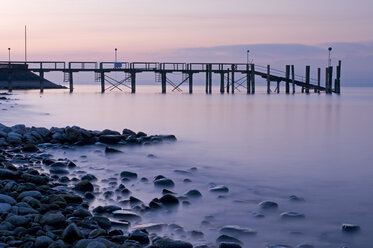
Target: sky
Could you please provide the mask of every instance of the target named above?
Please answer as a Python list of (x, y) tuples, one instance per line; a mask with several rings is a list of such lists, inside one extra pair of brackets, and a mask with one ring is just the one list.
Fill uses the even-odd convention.
[[(371, 58), (372, 46), (364, 46), (373, 42), (373, 1), (369, 0), (215, 0), (104, 0), (14, 0), (2, 2), (0, 10), (0, 60), (8, 60), (8, 47), (11, 47), (11, 60), (24, 60), (24, 26), (27, 25), (28, 43), (28, 60), (62, 60), (66, 61), (81, 60), (96, 61), (113, 60), (114, 48), (118, 48), (118, 59), (124, 61), (147, 60), (151, 61), (176, 59), (181, 61), (186, 57), (191, 60), (204, 60), (195, 51), (213, 51), (231, 47), (231, 52), (225, 49), (225, 54), (237, 60), (237, 47), (244, 46), (255, 54), (254, 48), (261, 49), (266, 48), (272, 53), (274, 47), (267, 47), (271, 45), (290, 53), (281, 55), (297, 60), (311, 55), (307, 47), (326, 48), (333, 44), (344, 44), (346, 49), (360, 47), (358, 52)], [(343, 58), (352, 53), (344, 50), (343, 46), (338, 46), (342, 49), (334, 52), (334, 56)], [(205, 58), (216, 61), (222, 57), (215, 53), (207, 53)], [(267, 62), (268, 58), (256, 57), (256, 61)], [(246, 49), (242, 47), (243, 54), (241, 60), (244, 60)], [(325, 56), (320, 53), (320, 62)], [(258, 51), (257, 56), (264, 54)], [(295, 47), (289, 48), (289, 44)]]

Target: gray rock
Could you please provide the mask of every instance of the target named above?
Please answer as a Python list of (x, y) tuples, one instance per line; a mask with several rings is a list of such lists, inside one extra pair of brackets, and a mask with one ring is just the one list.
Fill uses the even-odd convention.
[(84, 175), (81, 179), (82, 180), (92, 181), (96, 181), (97, 179), (97, 177), (91, 174), (86, 174), (88, 175)]
[(192, 244), (191, 244), (187, 242), (177, 240), (173, 240), (168, 238), (158, 238), (153, 241), (153, 246), (151, 247), (158, 248), (193, 248)]
[(60, 212), (48, 212), (42, 216), (40, 223), (43, 225), (55, 226), (56, 227), (64, 226), (66, 222), (66, 219), (64, 215)]
[(50, 237), (46, 236), (40, 236), (36, 238), (34, 246), (36, 247), (34, 248), (48, 248), (51, 243), (52, 245), (53, 241)]
[(13, 198), (7, 195), (1, 194), (0, 195), (0, 203), (7, 203), (11, 205), (15, 205), (16, 204), (16, 200)]
[(63, 162), (57, 162), (53, 163), (49, 166), (52, 168), (66, 168), (67, 167), (67, 163)]
[(99, 137), (99, 141), (102, 143), (107, 144), (115, 144), (119, 143), (122, 139), (122, 136), (120, 135), (103, 135)]
[(62, 168), (56, 167), (58, 168), (52, 168), (49, 170), (51, 174), (61, 175), (65, 175), (69, 174), (69, 171), (63, 168)]
[(159, 202), (166, 206), (177, 206), (179, 203), (179, 201), (175, 196), (167, 194), (163, 196), (159, 199)]
[(12, 208), (10, 204), (8, 203), (0, 203), (0, 215), (10, 212), (11, 208)]
[(283, 212), (285, 213), (281, 213), (281, 218), (284, 219), (303, 219), (305, 218), (304, 214), (303, 214), (296, 212)]
[(39, 150), (34, 144), (28, 143), (30, 144), (24, 144), (22, 148), (22, 151), (25, 152), (37, 152)]
[(222, 242), (221, 244), (220, 242), (219, 248), (241, 248), (241, 245), (235, 243), (227, 242)]
[(65, 241), (59, 240), (56, 241), (51, 244), (50, 245), (48, 248), (65, 248), (69, 247), (63, 242)]
[(0, 169), (0, 179), (16, 179), (18, 176), (19, 175), (15, 172), (7, 169)]
[(154, 180), (154, 185), (158, 187), (160, 187), (171, 188), (175, 186), (174, 182), (170, 179), (166, 178), (161, 178)]
[(193, 198), (198, 198), (202, 197), (202, 195), (198, 190), (194, 189), (192, 190), (190, 190), (186, 193), (184, 194), (188, 197)]
[(126, 136), (131, 135), (135, 135), (137, 134), (133, 131), (129, 129), (123, 129), (122, 134), (124, 135), (128, 135)]
[(227, 235), (236, 236), (245, 236), (250, 235), (248, 236), (256, 235), (257, 233), (256, 231), (250, 228), (247, 228), (234, 225), (228, 225), (226, 226), (225, 226), (220, 229), (220, 233)]
[(87, 246), (87, 248), (104, 248), (108, 247), (103, 243), (98, 241), (92, 241), (94, 242), (90, 242)]
[(106, 147), (105, 150), (105, 154), (110, 154), (123, 153), (123, 152), (117, 149), (112, 148), (110, 147)]
[(74, 209), (73, 216), (81, 218), (89, 217), (93, 216), (92, 215), (88, 210), (81, 207), (77, 208), (75, 211)]
[(141, 230), (136, 230), (130, 234), (128, 238), (128, 239), (132, 240), (137, 241), (142, 244), (148, 244), (150, 241), (148, 235), (149, 234)]
[(228, 187), (224, 185), (214, 185), (210, 187), (209, 186), (209, 190), (210, 192), (221, 193), (228, 193), (229, 191)]
[(309, 244), (300, 244), (295, 247), (297, 248), (314, 248), (314, 246)]
[(138, 176), (137, 173), (132, 172), (128, 171), (123, 171), (120, 173), (120, 177), (122, 178), (133, 179), (137, 179)]
[(133, 226), (133, 229), (144, 229), (148, 231), (149, 232), (158, 232), (163, 231), (161, 230), (167, 226), (167, 224), (159, 223), (146, 223), (148, 224), (144, 224)]
[(276, 202), (270, 201), (263, 201), (261, 202), (257, 205), (263, 209), (276, 209), (278, 208), (278, 204)]
[(26, 217), (17, 215), (13, 215), (9, 216), (8, 214), (8, 217), (6, 219), (7, 221), (16, 227), (21, 227), (19, 226), (26, 227), (28, 225), (29, 221)]
[(242, 242), (236, 238), (232, 237), (228, 235), (220, 235), (217, 239), (216, 241), (218, 244), (223, 243), (228, 243), (226, 242), (231, 243), (240, 244), (241, 246)]
[[(82, 239), (77, 242), (74, 247), (75, 248), (87, 248), (92, 243), (93, 243), (92, 245), (92, 247), (89, 247), (90, 248), (96, 248), (107, 247), (105, 248), (117, 247), (114, 243), (106, 239), (100, 238), (96, 238), (98, 239)], [(104, 246), (100, 245), (103, 244)], [(93, 245), (97, 245), (95, 246), (93, 246)], [(101, 244), (96, 244), (99, 243)]]
[(126, 210), (117, 210), (113, 212), (114, 217), (119, 218), (122, 220), (131, 221), (140, 221), (141, 219), (141, 217), (137, 214), (134, 212)]
[(75, 223), (71, 223), (73, 224), (69, 224), (65, 229), (62, 234), (62, 240), (63, 240), (68, 243), (74, 243), (74, 242), (79, 240), (83, 238), (83, 234), (82, 233)]
[(86, 180), (82, 180), (82, 181), (75, 185), (74, 189), (78, 191), (85, 192), (90, 191), (91, 193), (94, 189), (94, 187), (91, 182), (90, 182)]
[(21, 144), (22, 142), (22, 135), (18, 133), (12, 131), (7, 134), (7, 142), (11, 144), (16, 146), (17, 145)]
[(359, 232), (360, 230), (360, 226), (352, 224), (342, 224), (342, 231), (346, 233), (352, 233)]
[(17, 199), (20, 200), (21, 200), (25, 197), (32, 197), (36, 199), (40, 199), (39, 200), (41, 199), (42, 195), (39, 191), (25, 191), (23, 192), (19, 195)]
[(93, 217), (89, 220), (96, 222), (100, 228), (104, 229), (105, 230), (109, 230), (111, 227), (111, 223), (109, 219), (105, 217), (97, 216)]

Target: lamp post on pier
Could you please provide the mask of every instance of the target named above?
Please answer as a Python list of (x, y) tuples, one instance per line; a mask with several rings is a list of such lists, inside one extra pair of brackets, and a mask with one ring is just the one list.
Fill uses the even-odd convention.
[(8, 48), (8, 60), (10, 64), (11, 58), (10, 53), (11, 49), (12, 48)]
[(328, 55), (328, 65), (330, 68), (331, 64), (331, 55), (332, 47), (329, 47), (328, 50), (329, 54)]
[(117, 50), (119, 49), (115, 48), (115, 63), (117, 63)]
[(247, 50), (247, 64), (249, 64), (249, 54), (250, 50)]

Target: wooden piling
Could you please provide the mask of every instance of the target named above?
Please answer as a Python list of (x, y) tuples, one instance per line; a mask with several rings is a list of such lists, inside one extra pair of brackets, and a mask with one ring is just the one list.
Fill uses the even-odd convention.
[(136, 93), (136, 71), (131, 71), (130, 76), (131, 74), (131, 92), (132, 94)]
[(40, 93), (43, 93), (44, 91), (44, 71), (41, 70), (39, 74), (40, 82)]
[(267, 65), (267, 94), (270, 94), (270, 65)]
[(309, 94), (310, 76), (310, 66), (306, 66), (306, 76), (305, 74), (306, 78), (306, 83), (305, 81), (306, 85), (306, 89), (305, 90), (306, 94)]
[(252, 90), (251, 89), (252, 94), (255, 94), (255, 65), (253, 64), (251, 64), (251, 82), (252, 86), (251, 88)]
[(290, 76), (290, 65), (286, 65), (286, 76), (285, 74), (286, 78), (285, 89), (286, 94), (289, 94), (290, 92), (290, 82), (289, 84)]
[(193, 92), (193, 73), (190, 72), (188, 73), (189, 77), (189, 94), (192, 94)]
[(209, 71), (209, 64), (204, 65), (206, 66), (206, 80), (205, 89), (205, 93), (208, 94), (209, 82), (209, 74), (210, 76)]
[(337, 75), (336, 74), (335, 87), (335, 93), (340, 94), (340, 85), (341, 69), (341, 61), (339, 60), (336, 73)]
[(212, 94), (212, 64), (209, 64), (209, 90), (208, 88), (209, 94)]
[(328, 72), (328, 79), (329, 85), (328, 83), (329, 88), (328, 90), (330, 94), (332, 93), (332, 89), (333, 73), (333, 68), (334, 67), (330, 66)]
[(71, 69), (69, 72), (69, 92), (72, 93), (73, 93), (73, 73)]
[(246, 80), (247, 78), (246, 84), (247, 90), (247, 94), (250, 94), (251, 92), (251, 74), (249, 68), (250, 70), (249, 65), (248, 63), (246, 66)]
[(293, 65), (291, 65), (291, 69), (292, 83), (292, 94), (295, 94), (295, 66)]
[(166, 92), (167, 75), (167, 73), (163, 71), (162, 73), (161, 71), (161, 78), (162, 90), (162, 94), (165, 94)]
[(224, 94), (224, 84), (225, 80), (224, 76), (225, 78), (225, 74), (224, 72), (220, 72), (220, 93), (223, 94)]
[(233, 95), (235, 92), (235, 66), (237, 65), (232, 64), (232, 68), (231, 83), (232, 81), (231, 85), (232, 87), (231, 91)]
[(13, 90), (12, 85), (12, 73), (10, 69), (8, 71), (8, 92), (12, 92), (12, 88)]
[[(318, 77), (317, 81), (318, 80), (317, 84), (320, 88), (321, 82), (321, 68), (318, 68)], [(315, 90), (315, 92), (320, 93), (320, 90)]]
[(325, 93), (329, 94), (329, 81), (328, 83), (329, 78), (328, 73), (329, 73), (329, 69), (330, 68), (326, 67), (325, 72)]
[(226, 92), (229, 93), (230, 89), (230, 69), (228, 69), (227, 75), (227, 79)]
[(276, 91), (278, 95), (280, 92), (280, 81), (277, 81), (277, 84)]

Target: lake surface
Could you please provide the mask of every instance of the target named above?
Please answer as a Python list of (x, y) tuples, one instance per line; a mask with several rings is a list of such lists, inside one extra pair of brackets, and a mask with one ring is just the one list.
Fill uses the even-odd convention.
[[(227, 225), (237, 225), (257, 230), (256, 236), (239, 238), (244, 242), (243, 247), (264, 247), (276, 244), (295, 246), (305, 243), (318, 247), (372, 247), (373, 239), (373, 151), (373, 88), (343, 88), (341, 95), (312, 94), (308, 95), (298, 93), (294, 95), (276, 94), (267, 95), (259, 86), (256, 95), (221, 95), (215, 92), (211, 95), (201, 93), (192, 95), (176, 93), (164, 95), (156, 93), (160, 91), (159, 87), (140, 86), (136, 95), (120, 92), (98, 93), (99, 86), (78, 86), (72, 95), (66, 90), (47, 90), (42, 96), (36, 91), (16, 91), (12, 97), (18, 100), (0, 104), (1, 122), (6, 125), (23, 124), (30, 126), (61, 127), (74, 125), (93, 130), (113, 129), (119, 131), (126, 128), (151, 134), (174, 134), (178, 139), (177, 143), (138, 147), (116, 147), (125, 153), (115, 156), (105, 156), (103, 146), (98, 145), (80, 148), (50, 149), (56, 158), (63, 157), (76, 160), (80, 170), (95, 174), (100, 180), (115, 177), (123, 170), (133, 171), (150, 180), (148, 184), (137, 181), (127, 185), (134, 195), (147, 203), (155, 197), (160, 197), (162, 193), (151, 184), (152, 177), (162, 174), (174, 180), (176, 185), (172, 190), (180, 195), (191, 189), (199, 189), (204, 197), (188, 206), (181, 206), (175, 211), (143, 216), (142, 223), (155, 222), (180, 224), (186, 231), (199, 230), (204, 232), (206, 240), (214, 243), (220, 227)], [(229, 193), (220, 196), (207, 191), (210, 183), (227, 185)], [(362, 228), (359, 233), (347, 235), (340, 230), (343, 223), (357, 224)], [(279, 215), (287, 211), (295, 211), (305, 215), (305, 219), (285, 221)], [(265, 200), (278, 202), (279, 208), (273, 211), (262, 211), (257, 204)], [(192, 167), (199, 169), (191, 174), (175, 174), (174, 170), (188, 170)], [(114, 204), (118, 199), (106, 200), (99, 196), (93, 207), (104, 202)], [(288, 198), (291, 194), (304, 198), (305, 202), (291, 202)], [(103, 192), (111, 187), (99, 181), (98, 186)], [(209, 219), (210, 227), (201, 226), (201, 221)], [(174, 233), (176, 238), (189, 239), (187, 235)], [(253, 213), (263, 213), (265, 218), (255, 218)], [(149, 158), (147, 154), (154, 154), (156, 158)], [(192, 182), (183, 182), (188, 177)], [(197, 92), (203, 92), (202, 86)]]

